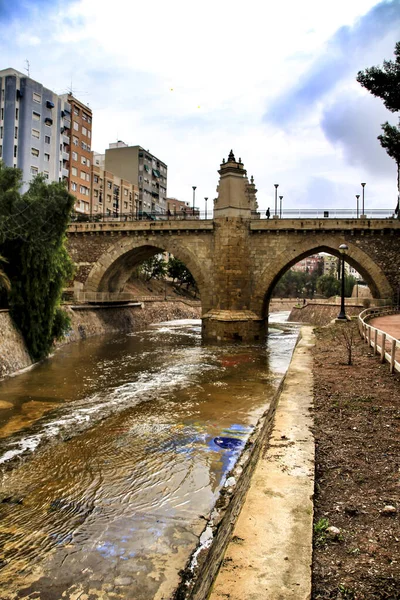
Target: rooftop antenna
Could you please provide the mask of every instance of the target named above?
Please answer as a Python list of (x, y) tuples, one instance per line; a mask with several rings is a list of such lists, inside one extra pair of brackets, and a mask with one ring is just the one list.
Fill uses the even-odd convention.
[(27, 72), (28, 77), (30, 77), (30, 63), (28, 59), (25, 59), (26, 65), (27, 65), (25, 69)]

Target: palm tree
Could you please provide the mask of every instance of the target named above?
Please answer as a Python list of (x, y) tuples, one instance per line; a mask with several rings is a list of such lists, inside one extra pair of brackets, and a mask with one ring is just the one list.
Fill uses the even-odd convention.
[[(11, 285), (10, 281), (7, 275), (4, 270), (0, 267), (0, 289), (4, 289), (8, 291), (10, 291)], [(5, 258), (0, 255), (0, 264), (3, 262), (7, 262)]]

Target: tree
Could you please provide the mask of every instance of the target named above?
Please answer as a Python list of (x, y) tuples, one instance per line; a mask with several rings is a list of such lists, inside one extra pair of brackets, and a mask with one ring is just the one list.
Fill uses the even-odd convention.
[(332, 296), (338, 295), (340, 292), (340, 281), (332, 275), (323, 275), (318, 279), (317, 284), (317, 292), (328, 298)]
[(39, 360), (49, 355), (54, 339), (61, 337), (68, 325), (68, 317), (60, 308), (61, 296), (66, 283), (73, 277), (74, 267), (65, 247), (66, 231), (75, 200), (62, 183), (47, 183), (43, 176), (36, 176), (25, 195), (21, 195), (19, 191), (21, 184), (21, 172), (0, 164), (0, 250), (8, 261), (5, 268), (11, 283), (9, 298), (10, 314), (23, 336), (30, 354), (33, 360)]
[[(357, 81), (370, 92), (375, 96), (382, 99), (386, 108), (392, 112), (396, 112), (400, 111), (400, 42), (397, 42), (394, 50), (395, 60), (391, 61), (384, 60), (382, 68), (378, 67), (371, 67), (359, 72), (357, 76)], [(395, 212), (400, 219), (400, 119), (399, 126), (391, 125), (388, 122), (382, 123), (383, 135), (378, 136), (379, 141), (390, 157), (395, 160), (397, 167), (397, 176), (398, 198)]]
[(180, 287), (185, 284), (188, 291), (192, 287), (196, 298), (198, 291), (196, 282), (192, 274), (180, 260), (172, 256), (171, 256), (168, 263), (168, 274), (172, 279), (174, 283), (175, 279), (179, 284), (179, 288)]
[(140, 265), (139, 269), (139, 273), (142, 273), (144, 276), (146, 281), (150, 281), (152, 279), (163, 279), (167, 272), (167, 262), (163, 259), (163, 255), (159, 254), (152, 257), (146, 260)]

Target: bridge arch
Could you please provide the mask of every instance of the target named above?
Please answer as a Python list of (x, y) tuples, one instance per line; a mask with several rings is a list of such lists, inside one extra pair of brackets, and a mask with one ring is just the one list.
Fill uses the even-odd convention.
[(274, 287), (285, 272), (299, 261), (313, 254), (324, 252), (339, 257), (341, 256), (338, 247), (341, 243), (346, 243), (348, 247), (345, 260), (358, 271), (370, 288), (372, 295), (376, 298), (391, 298), (393, 291), (383, 271), (374, 260), (354, 243), (344, 238), (340, 240), (335, 236), (324, 235), (322, 244), (313, 238), (306, 241), (302, 239), (293, 241), (290, 245), (286, 243), (282, 245), (282, 249), (278, 251), (275, 257), (269, 257), (268, 263), (265, 268), (255, 273), (254, 282), (254, 292), (252, 296), (252, 310), (263, 318), (267, 316), (269, 303)]
[(85, 291), (96, 292), (118, 292), (123, 291), (125, 285), (131, 275), (133, 270), (145, 260), (159, 253), (168, 252), (185, 264), (192, 274), (197, 284), (201, 300), (203, 313), (210, 309), (210, 280), (212, 272), (210, 261), (199, 257), (190, 247), (170, 241), (166, 237), (161, 240), (158, 235), (154, 242), (151, 238), (141, 239), (135, 239), (131, 237), (117, 239), (98, 259), (88, 275), (84, 288)]

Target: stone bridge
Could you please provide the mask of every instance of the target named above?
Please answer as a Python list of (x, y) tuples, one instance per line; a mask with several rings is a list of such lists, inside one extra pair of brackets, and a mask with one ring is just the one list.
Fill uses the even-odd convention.
[(292, 265), (311, 254), (324, 252), (340, 257), (339, 246), (344, 243), (348, 246), (346, 259), (363, 277), (368, 284), (375, 298), (392, 300), (397, 297), (400, 284), (400, 221), (393, 219), (260, 219), (257, 215), (256, 189), (252, 177), (249, 183), (241, 160), (235, 161), (232, 151), (227, 161), (220, 164), (218, 194), (214, 202), (214, 218), (210, 220), (178, 220), (84, 223), (76, 223), (70, 226), (68, 234), (68, 249), (77, 266), (75, 288), (88, 292), (121, 293), (134, 268), (144, 260), (160, 252), (169, 252), (185, 264), (196, 280), (200, 293), (202, 305), (203, 336), (208, 339), (228, 339), (257, 340), (263, 337), (267, 321), (269, 300), (275, 284)]

